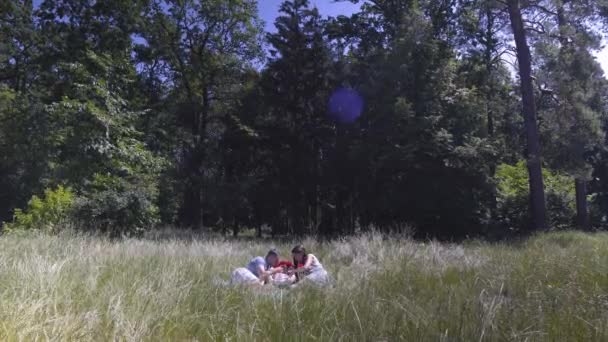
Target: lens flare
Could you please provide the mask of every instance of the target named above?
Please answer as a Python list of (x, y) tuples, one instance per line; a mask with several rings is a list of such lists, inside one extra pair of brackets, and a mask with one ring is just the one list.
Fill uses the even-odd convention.
[(329, 108), (329, 117), (333, 120), (340, 123), (353, 123), (361, 114), (363, 110), (363, 99), (356, 90), (348, 88), (339, 88), (330, 97), (328, 106)]

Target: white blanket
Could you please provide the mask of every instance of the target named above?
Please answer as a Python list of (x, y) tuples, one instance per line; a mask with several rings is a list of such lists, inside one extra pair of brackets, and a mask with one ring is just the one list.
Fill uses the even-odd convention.
[(256, 276), (249, 270), (246, 268), (238, 268), (232, 272), (231, 281), (231, 285), (235, 285), (246, 284), (244, 285), (260, 283), (260, 279)]

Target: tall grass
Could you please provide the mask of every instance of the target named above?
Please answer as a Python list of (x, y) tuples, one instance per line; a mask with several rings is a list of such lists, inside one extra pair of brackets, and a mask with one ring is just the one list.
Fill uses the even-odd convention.
[[(608, 234), (587, 234), (566, 232), (541, 235), (516, 245), (471, 242), (460, 245), (431, 242), (423, 243), (371, 234), (327, 243), (303, 241), (318, 257), (335, 279), (335, 286), (323, 289), (308, 287), (286, 290), (267, 288), (260, 290), (225, 286), (231, 270), (246, 263), (251, 256), (263, 254), (271, 244), (266, 242), (204, 240), (108, 240), (103, 238), (72, 235), (52, 236), (37, 235), (0, 237), (0, 341), (39, 340), (211, 341), (216, 340), (249, 341), (427, 341), (488, 341), (501, 340), (594, 341), (608, 340)], [(291, 244), (274, 245), (286, 253)]]

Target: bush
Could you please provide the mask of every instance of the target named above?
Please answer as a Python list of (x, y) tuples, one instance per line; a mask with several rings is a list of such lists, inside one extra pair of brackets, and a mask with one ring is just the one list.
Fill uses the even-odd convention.
[(136, 233), (152, 226), (158, 222), (158, 208), (154, 203), (156, 192), (154, 185), (132, 182), (122, 177), (96, 174), (92, 183), (83, 194), (77, 200), (75, 206), (75, 217), (89, 229), (97, 228), (115, 235)]
[[(523, 160), (514, 165), (502, 164), (498, 166), (496, 174), (497, 188), (497, 206), (500, 223), (512, 229), (519, 229), (526, 226), (528, 221), (529, 188), (527, 167)], [(548, 216), (550, 226), (554, 228), (563, 228), (571, 225), (575, 214), (575, 203), (574, 182), (572, 178), (559, 173), (543, 169), (543, 174)]]
[(35, 195), (29, 200), (26, 210), (15, 209), (12, 223), (4, 223), (3, 227), (4, 231), (26, 230), (35, 229), (42, 229), (52, 231), (56, 229), (61, 224), (66, 223), (69, 219), (70, 213), (73, 206), (75, 197), (71, 189), (59, 186), (55, 189), (45, 189), (43, 199)]

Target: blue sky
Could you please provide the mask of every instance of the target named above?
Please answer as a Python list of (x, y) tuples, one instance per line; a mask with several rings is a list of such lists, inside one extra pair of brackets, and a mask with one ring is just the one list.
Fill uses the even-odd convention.
[[(310, 0), (310, 4), (317, 7), (323, 16), (328, 16), (349, 15), (357, 11), (360, 5), (356, 5), (349, 2), (334, 2), (334, 0)], [(279, 7), (283, 0), (259, 0), (259, 7), (260, 17), (265, 21), (266, 31), (275, 31), (274, 22), (275, 18), (279, 15)]]
[[(309, 0), (311, 4), (319, 9), (322, 15), (327, 16), (350, 15), (360, 7), (347, 1), (337, 3), (333, 0)], [(266, 23), (266, 30), (274, 30), (274, 20), (279, 13), (279, 7), (283, 0), (258, 0), (260, 15)], [(43, 0), (33, 0), (34, 6), (38, 6)]]

